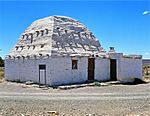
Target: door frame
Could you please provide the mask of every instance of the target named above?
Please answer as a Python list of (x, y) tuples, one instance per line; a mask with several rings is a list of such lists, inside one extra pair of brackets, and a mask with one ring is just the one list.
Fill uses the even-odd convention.
[(113, 81), (117, 81), (117, 59), (110, 59), (110, 80)]
[[(95, 77), (94, 79), (95, 75), (95, 58), (91, 57), (89, 57), (88, 60), (88, 79), (87, 77), (88, 81), (94, 81)], [(92, 64), (89, 63), (92, 62)], [(91, 61), (90, 62), (90, 60), (91, 60)]]
[(39, 64), (39, 85), (41, 85), (40, 81), (41, 83), (41, 79), (40, 72), (42, 70), (44, 70), (44, 77), (45, 81), (44, 85), (47, 85), (46, 78), (46, 64)]

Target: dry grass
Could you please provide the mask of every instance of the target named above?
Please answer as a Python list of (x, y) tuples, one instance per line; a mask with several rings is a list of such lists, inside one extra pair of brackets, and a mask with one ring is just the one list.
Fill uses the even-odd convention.
[(147, 82), (150, 82), (150, 66), (143, 66), (143, 72), (142, 70), (143, 74), (143, 80)]
[(4, 76), (4, 68), (2, 67), (0, 67), (0, 83), (3, 82)]

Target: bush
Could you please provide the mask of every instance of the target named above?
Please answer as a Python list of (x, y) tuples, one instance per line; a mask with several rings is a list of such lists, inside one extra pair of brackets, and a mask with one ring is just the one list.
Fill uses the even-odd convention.
[(4, 77), (4, 68), (0, 67), (0, 83), (3, 79)]
[(0, 56), (0, 67), (4, 67), (4, 61)]

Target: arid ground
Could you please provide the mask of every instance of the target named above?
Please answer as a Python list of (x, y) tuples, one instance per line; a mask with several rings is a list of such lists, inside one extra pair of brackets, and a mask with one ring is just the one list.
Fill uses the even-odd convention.
[(4, 82), (0, 84), (0, 115), (3, 116), (50, 116), (50, 111), (57, 111), (59, 114), (59, 116), (115, 116), (140, 116), (138, 115), (145, 116), (149, 116), (150, 114), (150, 83), (145, 84), (131, 85), (114, 85), (95, 87), (97, 86), (89, 86), (81, 88), (66, 90), (54, 89), (50, 88), (48, 89), (44, 88), (40, 88), (39, 89), (37, 85), (31, 85), (27, 86), (24, 84), (20, 84), (9, 82)]
[(34, 84), (30, 85), (19, 83), (7, 82), (2, 79), (0, 85), (0, 116), (52, 116), (51, 111), (55, 111), (57, 112), (59, 116), (150, 116), (150, 83), (133, 85), (114, 84), (107, 86), (89, 86), (80, 88), (65, 90), (49, 88), (39, 88), (39, 86)]

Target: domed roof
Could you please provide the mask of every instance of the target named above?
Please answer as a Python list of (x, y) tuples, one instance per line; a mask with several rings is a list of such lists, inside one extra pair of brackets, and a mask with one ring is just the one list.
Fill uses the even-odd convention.
[(14, 48), (10, 51), (9, 55), (12, 56), (25, 56), (46, 55), (50, 56), (57, 55), (67, 55), (78, 54), (82, 55), (87, 54), (97, 54), (101, 52), (102, 48), (98, 40), (92, 33), (91, 31), (86, 28), (83, 24), (76, 20), (68, 17), (62, 16), (50, 16), (45, 18), (34, 21), (21, 35), (17, 43)]

